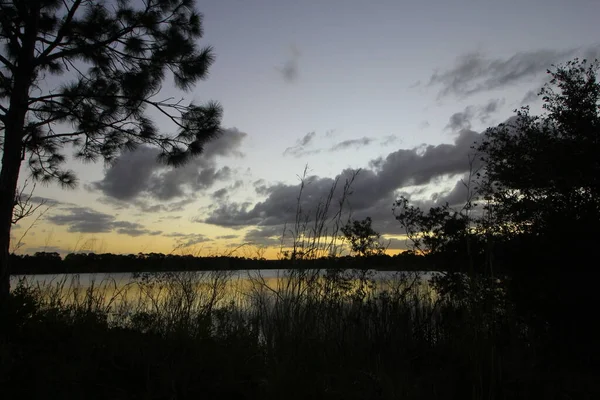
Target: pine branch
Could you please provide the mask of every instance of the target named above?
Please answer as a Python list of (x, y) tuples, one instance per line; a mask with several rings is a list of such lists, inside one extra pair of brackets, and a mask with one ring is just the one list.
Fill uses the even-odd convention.
[(68, 11), (64, 21), (60, 28), (54, 41), (50, 43), (48, 48), (38, 57), (43, 59), (43, 58), (48, 56), (54, 49), (60, 45), (64, 37), (66, 28), (72, 21), (74, 17), (77, 10), (81, 4), (83, 0), (75, 0), (70, 10), (65, 3), (65, 6)]
[(10, 61), (0, 54), (0, 62), (8, 69), (13, 73), (15, 72), (15, 65), (12, 63)]

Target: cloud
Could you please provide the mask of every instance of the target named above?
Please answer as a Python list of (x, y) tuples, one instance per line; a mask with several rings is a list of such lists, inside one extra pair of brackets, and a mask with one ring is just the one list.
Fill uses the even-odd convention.
[(455, 113), (451, 116), (448, 123), (445, 128), (453, 131), (457, 131), (463, 129), (469, 129), (471, 126), (471, 120), (474, 115), (474, 106), (467, 106), (464, 111)]
[(274, 226), (263, 226), (253, 229), (249, 230), (244, 237), (244, 241), (250, 244), (261, 246), (275, 246), (281, 244), (281, 239), (283, 232), (283, 227), (276, 225)]
[(380, 144), (382, 146), (387, 146), (394, 143), (400, 141), (396, 135), (388, 135), (381, 138), (375, 137), (364, 137), (356, 139), (350, 139), (339, 142), (331, 146), (327, 151), (330, 152), (334, 152), (346, 150), (352, 148), (359, 149), (370, 145), (376, 143)]
[(357, 148), (367, 146), (376, 140), (374, 138), (362, 137), (363, 138), (355, 139), (345, 140), (334, 145), (328, 151), (333, 152), (343, 150), (350, 148)]
[[(287, 148), (283, 153), (283, 155), (290, 155), (297, 158), (309, 155), (312, 155), (327, 152), (331, 153), (346, 150), (352, 148), (361, 148), (376, 143), (378, 143), (383, 146), (387, 146), (398, 141), (398, 137), (395, 135), (388, 135), (381, 138), (364, 136), (360, 138), (343, 140), (332, 145), (326, 149), (307, 149), (308, 146), (313, 143), (316, 136), (316, 132), (310, 132), (301, 138), (297, 140), (295, 145)], [(324, 135), (329, 138), (332, 137), (328, 132)]]
[(62, 209), (63, 213), (47, 217), (47, 220), (55, 225), (66, 226), (69, 232), (87, 233), (105, 233), (115, 231), (120, 234), (132, 236), (151, 235), (157, 235), (161, 233), (160, 231), (152, 231), (147, 229), (141, 224), (132, 222), (116, 220), (114, 216), (96, 211), (92, 209), (84, 207), (73, 206)]
[(244, 185), (244, 181), (242, 180), (236, 180), (230, 187), (231, 190), (236, 190), (243, 187)]
[[(158, 203), (154, 203), (138, 197), (131, 201), (124, 201), (109, 197), (103, 197), (97, 200), (101, 203), (108, 205), (117, 210), (123, 210), (133, 206), (144, 213), (173, 212), (183, 211), (186, 206), (196, 201), (192, 195), (188, 197), (177, 201), (173, 201), (167, 204)], [(170, 215), (169, 218), (173, 218)]]
[(101, 190), (107, 196), (120, 200), (129, 200), (134, 198), (147, 189), (148, 183), (155, 171), (162, 167), (157, 160), (160, 152), (158, 149), (145, 146), (141, 146), (137, 150), (124, 153), (116, 159), (115, 163), (111, 167), (106, 170), (104, 178), (100, 181), (92, 184), (93, 188)]
[(297, 140), (295, 145), (291, 147), (286, 148), (282, 155), (301, 156), (306, 151), (305, 148), (312, 142), (316, 135), (316, 132), (312, 131), (303, 136), (302, 138)]
[(223, 188), (213, 192), (212, 197), (213, 198), (217, 200), (221, 200), (227, 197), (228, 192), (227, 188)]
[(290, 56), (281, 67), (277, 67), (276, 69), (286, 83), (293, 83), (297, 81), (299, 74), (299, 59), (301, 55), (299, 51), (296, 46), (290, 46)]
[(196, 193), (211, 188), (215, 183), (228, 180), (232, 177), (233, 171), (227, 166), (219, 168), (217, 164), (217, 157), (244, 157), (239, 148), (247, 134), (235, 129), (226, 129), (220, 137), (210, 142), (205, 146), (204, 153), (179, 168), (168, 167), (159, 163), (157, 159), (159, 153), (158, 149), (146, 146), (140, 147), (134, 151), (121, 154), (110, 168), (106, 170), (104, 178), (89, 185), (88, 189), (100, 191), (111, 200), (121, 201), (122, 206), (134, 205), (146, 210), (159, 209), (158, 205), (149, 204), (148, 200), (163, 202), (173, 200), (188, 202), (194, 197)]
[[(355, 194), (348, 201), (355, 216), (360, 219), (370, 215), (382, 233), (392, 233), (398, 231), (397, 223), (391, 214), (391, 206), (399, 189), (406, 186), (427, 184), (441, 177), (461, 174), (469, 169), (469, 155), (472, 151), (471, 146), (480, 134), (469, 130), (461, 130), (453, 144), (430, 145), (411, 149), (403, 149), (390, 153), (387, 157), (373, 160), (370, 168), (361, 171), (351, 187)], [(283, 224), (294, 221), (296, 209), (296, 200), (300, 189), (299, 185), (278, 183), (268, 186), (263, 182), (255, 182), (255, 188), (267, 198), (254, 204), (247, 203), (225, 202), (212, 209), (206, 217), (197, 219), (201, 222), (237, 229), (249, 226), (255, 226), (254, 230), (248, 233), (246, 239), (255, 239), (262, 238), (271, 243), (276, 232), (280, 237)], [(300, 207), (304, 210), (315, 210), (319, 202), (326, 198), (337, 178), (338, 184), (334, 196), (334, 204), (340, 197), (344, 181), (352, 175), (353, 171), (345, 169), (335, 178), (312, 176), (307, 178), (303, 190)]]
[(402, 141), (394, 134), (383, 137), (380, 144), (383, 146), (387, 146)]
[(458, 180), (455, 185), (451, 190), (445, 192), (439, 193), (434, 193), (431, 197), (431, 201), (423, 203), (421, 206), (426, 209), (433, 206), (438, 205), (443, 205), (447, 203), (450, 207), (454, 207), (461, 206), (465, 204), (469, 195), (469, 188), (465, 184), (467, 177), (465, 176)]
[(115, 228), (117, 233), (131, 236), (135, 237), (138, 236), (147, 235), (154, 236), (162, 234), (161, 230), (152, 231), (145, 229), (142, 225), (138, 223), (134, 223), (126, 221), (116, 221), (112, 223), (113, 230)]
[(47, 220), (56, 225), (67, 225), (69, 232), (96, 233), (110, 232), (114, 229), (112, 225), (115, 219), (112, 215), (98, 212), (88, 208), (78, 207), (70, 207), (65, 210), (67, 214), (54, 215), (47, 217)]
[(484, 105), (479, 107), (478, 112), (478, 117), (482, 123), (486, 123), (490, 119), (491, 115), (499, 110), (503, 106), (505, 102), (505, 98), (501, 98), (497, 99), (491, 99)]
[(454, 66), (447, 70), (435, 73), (430, 77), (429, 86), (440, 86), (439, 97), (445, 97), (449, 95), (454, 95), (458, 97), (464, 97), (481, 92), (499, 89), (519, 83), (527, 79), (536, 79), (542, 76), (547, 69), (553, 64), (563, 62), (570, 58), (580, 55), (592, 58), (600, 52), (600, 46), (590, 46), (582, 48), (575, 48), (564, 50), (541, 49), (517, 53), (507, 58), (494, 58), (478, 52), (471, 53), (460, 56)]
[(263, 196), (268, 194), (269, 192), (269, 188), (265, 180), (263, 179), (259, 179), (255, 181), (254, 180), (253, 185), (254, 189), (257, 194)]
[(163, 235), (166, 237), (171, 237), (176, 239), (177, 245), (184, 248), (189, 247), (194, 245), (211, 241), (211, 239), (202, 234), (192, 233), (188, 234), (177, 232), (169, 233)]
[(227, 235), (217, 236), (216, 239), (225, 240), (239, 239), (239, 235), (234, 234), (231, 234)]
[(461, 112), (454, 113), (450, 118), (448, 123), (445, 128), (455, 132), (463, 129), (470, 129), (472, 125), (472, 120), (477, 117), (481, 123), (487, 123), (490, 119), (491, 115), (498, 111), (504, 104), (506, 100), (502, 99), (490, 99), (488, 102), (481, 106), (468, 106)]
[[(33, 204), (42, 204), (48, 206), (55, 206), (63, 204), (67, 204), (51, 198), (50, 198), (38, 196), (30, 196), (32, 197), (28, 200)], [(26, 198), (27, 200), (27, 196), (23, 196), (24, 201)]]
[(538, 91), (533, 90), (529, 90), (525, 95), (521, 101), (520, 105), (528, 105), (539, 100), (540, 98), (538, 94)]

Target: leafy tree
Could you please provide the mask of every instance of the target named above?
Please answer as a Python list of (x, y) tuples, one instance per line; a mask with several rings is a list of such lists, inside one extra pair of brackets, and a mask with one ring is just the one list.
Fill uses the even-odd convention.
[(372, 219), (368, 217), (361, 221), (348, 221), (346, 225), (341, 228), (343, 234), (346, 240), (349, 242), (352, 252), (361, 256), (368, 256), (381, 255), (385, 253), (385, 247), (381, 241), (381, 235), (372, 228)]
[(577, 314), (587, 309), (595, 300), (593, 296), (599, 275), (592, 258), (600, 236), (600, 84), (598, 80), (599, 63), (576, 59), (548, 70), (550, 81), (541, 90), (544, 112), (540, 117), (531, 115), (528, 108), (521, 109), (513, 122), (489, 129), (477, 149), (482, 153), (486, 168), (483, 180), (485, 186), (480, 194), (491, 199), (497, 225), (509, 227), (495, 248), (496, 257), (513, 272), (513, 294), (526, 311), (551, 324), (554, 337), (572, 341), (574, 334), (579, 342), (585, 343), (584, 336), (590, 337), (598, 330), (584, 327), (586, 318), (574, 318)]
[(469, 221), (465, 214), (451, 209), (448, 203), (441, 206), (431, 207), (427, 213), (417, 207), (410, 205), (408, 199), (401, 197), (393, 205), (394, 217), (406, 231), (407, 237), (410, 240), (415, 251), (420, 254), (428, 254), (447, 253), (451, 247), (455, 247), (456, 241), (467, 235), (468, 229)]
[(509, 293), (523, 314), (542, 331), (549, 324), (553, 338), (565, 342), (575, 340), (587, 344), (599, 331), (587, 324), (588, 318), (575, 317), (594, 302), (595, 287), (600, 276), (593, 261), (588, 260), (600, 237), (600, 85), (597, 80), (600, 63), (576, 59), (563, 65), (554, 66), (548, 72), (551, 79), (541, 90), (544, 113), (539, 116), (531, 115), (527, 107), (521, 109), (510, 122), (488, 129), (481, 142), (474, 145), (475, 152), (481, 155), (484, 168), (475, 178), (477, 188), (473, 201), (482, 204), (476, 213), (466, 215), (445, 206), (431, 208), (428, 213), (407, 204), (404, 198), (395, 203), (395, 217), (406, 229), (416, 248), (439, 264), (435, 265), (452, 271), (450, 267), (472, 264), (475, 271), (493, 271), (492, 264), (510, 277)]
[(477, 149), (482, 153), (486, 168), (484, 179), (487, 184), (486, 190), (481, 193), (491, 198), (499, 218), (503, 224), (509, 224), (516, 233), (523, 233), (546, 239), (561, 237), (561, 243), (568, 236), (578, 239), (569, 242), (572, 246), (583, 239), (579, 235), (565, 235), (566, 231), (579, 231), (596, 226), (600, 220), (600, 102), (600, 84), (596, 81), (600, 66), (597, 61), (590, 63), (576, 59), (548, 71), (552, 79), (541, 91), (545, 113), (541, 116), (531, 116), (527, 107), (520, 110), (515, 121), (488, 130)]
[[(148, 0), (141, 2), (130, 0), (103, 1), (83, 0), (14, 0), (0, 2), (0, 128), (2, 132), (2, 165), (0, 175), (0, 282), (2, 295), (7, 295), (9, 289), (8, 258), (11, 222), (18, 178), (23, 161), (35, 179), (44, 182), (57, 182), (68, 188), (76, 184), (74, 173), (63, 168), (64, 150), (73, 149), (75, 157), (84, 161), (112, 161), (124, 150), (130, 150), (143, 143), (161, 149), (160, 159), (168, 164), (177, 166), (202, 152), (204, 144), (219, 133), (222, 111), (219, 105), (213, 102), (203, 105), (185, 104), (172, 98), (164, 99), (159, 96), (163, 82), (170, 74), (177, 89), (190, 90), (197, 81), (205, 78), (214, 58), (211, 47), (200, 48), (196, 42), (202, 35), (202, 16), (195, 9), (195, 0)], [(160, 133), (149, 113), (151, 109), (174, 126), (175, 134)]]

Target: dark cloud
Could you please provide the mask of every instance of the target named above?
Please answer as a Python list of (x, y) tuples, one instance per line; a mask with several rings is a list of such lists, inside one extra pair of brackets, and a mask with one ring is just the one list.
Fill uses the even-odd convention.
[(173, 232), (171, 233), (166, 233), (162, 236), (169, 237), (178, 238), (187, 236), (188, 234), (183, 233), (179, 232)]
[(505, 98), (500, 98), (498, 99), (490, 99), (487, 103), (482, 106), (478, 107), (478, 117), (481, 123), (488, 123), (492, 115), (498, 111), (505, 103)]
[(161, 223), (167, 221), (171, 221), (180, 219), (183, 217), (180, 215), (169, 215), (167, 216), (163, 216), (158, 218), (153, 222), (157, 223)]
[(381, 143), (382, 146), (387, 146), (401, 141), (397, 136), (392, 134), (393, 135), (384, 136), (386, 137), (382, 138)]
[(153, 236), (157, 236), (162, 234), (162, 231), (158, 230), (154, 231), (150, 231), (145, 229), (131, 228), (119, 228), (121, 229), (117, 229), (117, 233), (132, 236), (134, 237), (148, 235)]
[(92, 184), (93, 187), (102, 191), (106, 196), (121, 200), (129, 200), (134, 198), (148, 188), (148, 183), (155, 171), (162, 167), (157, 160), (160, 152), (158, 149), (145, 146), (142, 146), (131, 152), (126, 152), (116, 159), (115, 163), (111, 167), (106, 170), (104, 178), (100, 181)]
[(479, 106), (468, 106), (461, 112), (454, 113), (450, 118), (448, 123), (445, 128), (455, 132), (463, 129), (470, 129), (472, 125), (472, 120), (477, 117), (481, 123), (487, 123), (490, 119), (491, 115), (498, 111), (504, 104), (506, 100), (502, 99), (491, 99), (483, 105)]
[(138, 209), (143, 213), (174, 212), (182, 211), (188, 205), (194, 202), (195, 198), (191, 196), (177, 201), (170, 202), (166, 204), (150, 202), (144, 199), (137, 198), (132, 201), (124, 201), (108, 197), (103, 197), (97, 200), (101, 203), (109, 205), (116, 210), (122, 210), (130, 208), (132, 206)]
[(474, 116), (474, 106), (467, 106), (464, 111), (455, 113), (451, 116), (448, 123), (445, 128), (453, 131), (457, 131), (463, 129), (469, 129), (471, 126), (471, 120)]
[(231, 234), (227, 235), (217, 236), (216, 239), (225, 240), (239, 239), (239, 235), (234, 234)]
[[(334, 144), (326, 149), (306, 149), (314, 140), (316, 134), (315, 132), (311, 132), (298, 140), (294, 146), (286, 148), (283, 155), (290, 155), (297, 158), (322, 153), (326, 151), (331, 153), (346, 150), (352, 148), (361, 148), (376, 143), (386, 146), (398, 141), (397, 135), (389, 135), (382, 138), (372, 137), (367, 137), (365, 136), (361, 138), (344, 140)], [(331, 137), (331, 135), (326, 132), (325, 137)]]
[[(453, 144), (430, 145), (411, 149), (402, 149), (390, 154), (386, 157), (371, 163), (371, 168), (360, 171), (351, 188), (355, 194), (349, 200), (349, 205), (357, 218), (371, 217), (378, 223), (382, 233), (395, 232), (396, 221), (391, 221), (391, 205), (399, 189), (406, 186), (427, 184), (440, 177), (462, 174), (469, 169), (469, 156), (473, 142), (479, 137), (479, 133), (469, 130), (462, 130)], [(255, 182), (255, 187), (267, 198), (253, 205), (248, 203), (225, 202), (212, 209), (206, 218), (197, 219), (201, 222), (237, 229), (248, 226), (256, 226), (255, 230), (248, 233), (246, 239), (266, 238), (270, 242), (281, 233), (283, 224), (294, 221), (296, 210), (296, 201), (300, 188), (299, 184), (293, 185), (279, 183), (269, 186)], [(315, 210), (318, 204), (327, 196), (335, 182), (334, 178), (312, 176), (307, 178), (300, 205), (303, 210)], [(344, 170), (337, 176), (338, 184), (334, 196), (334, 203), (339, 200), (344, 182), (354, 171)]]
[(89, 233), (105, 233), (115, 231), (120, 234), (132, 236), (151, 235), (157, 235), (161, 233), (160, 231), (152, 231), (145, 228), (142, 224), (126, 221), (119, 221), (112, 215), (99, 212), (89, 208), (73, 206), (64, 208), (60, 211), (64, 213), (49, 216), (46, 220), (56, 225), (67, 226), (68, 232)]
[(88, 208), (78, 207), (70, 207), (64, 210), (67, 214), (54, 215), (47, 217), (47, 220), (56, 225), (67, 225), (69, 232), (92, 233), (97, 233), (110, 232), (114, 229), (113, 224), (115, 220), (114, 216), (96, 211)]
[(113, 230), (115, 228), (117, 233), (132, 236), (134, 237), (138, 236), (147, 235), (154, 236), (162, 234), (162, 231), (159, 230), (153, 231), (146, 229), (142, 225), (138, 223), (134, 223), (126, 221), (116, 221), (112, 223)]
[(479, 114), (480, 118), (488, 116), (493, 113), (497, 111), (503, 105), (505, 101), (502, 97), (502, 99), (491, 99), (484, 105), (480, 107)]
[(455, 95), (459, 97), (465, 97), (480, 92), (498, 89), (519, 83), (526, 79), (539, 79), (551, 65), (565, 61), (570, 58), (580, 55), (593, 59), (599, 52), (600, 46), (588, 46), (590, 47), (561, 50), (542, 49), (517, 53), (507, 58), (495, 58), (479, 53), (472, 53), (461, 56), (453, 67), (447, 70), (434, 73), (430, 79), (429, 86), (440, 86), (439, 96), (444, 97), (450, 95)]
[(231, 190), (236, 190), (243, 187), (244, 185), (244, 181), (242, 180), (236, 180), (230, 187)]
[(538, 91), (533, 90), (529, 90), (525, 95), (521, 101), (521, 105), (528, 105), (540, 99), (539, 94), (538, 96)]
[(358, 148), (370, 145), (376, 139), (367, 137), (361, 137), (363, 138), (355, 139), (345, 140), (334, 145), (328, 151), (333, 152), (343, 150), (350, 148)]
[(253, 186), (257, 194), (263, 196), (268, 194), (269, 192), (269, 188), (267, 185), (266, 181), (264, 179), (260, 179), (253, 182)]
[(395, 135), (388, 135), (381, 138), (375, 137), (361, 137), (363, 138), (345, 140), (337, 143), (330, 147), (327, 151), (330, 152), (334, 152), (346, 150), (350, 148), (358, 149), (376, 143), (380, 144), (382, 146), (387, 146), (399, 141), (398, 137)]
[(299, 63), (300, 53), (296, 46), (291, 46), (290, 51), (291, 53), (289, 59), (280, 67), (275, 68), (280, 74), (284, 81), (288, 83), (293, 83), (297, 81), (299, 74)]
[[(30, 196), (32, 197), (28, 200), (33, 204), (42, 204), (48, 206), (54, 206), (58, 205), (67, 204), (51, 198), (42, 197), (38, 196)], [(28, 197), (26, 196), (22, 196), (26, 199)]]
[(245, 242), (253, 245), (262, 246), (276, 246), (281, 244), (281, 239), (283, 232), (283, 227), (278, 225), (273, 226), (262, 226), (254, 229), (249, 230), (244, 237)]
[(286, 148), (282, 155), (290, 155), (298, 157), (302, 155), (306, 152), (305, 148), (312, 142), (316, 135), (316, 132), (312, 131), (303, 136), (302, 138), (297, 140), (295, 145), (291, 147)]
[(194, 233), (187, 234), (178, 232), (170, 233), (164, 234), (165, 237), (170, 237), (175, 238), (178, 246), (183, 248), (192, 246), (194, 245), (211, 241), (212, 240), (202, 234), (198, 234)]
[(213, 198), (217, 200), (221, 200), (226, 198), (228, 193), (228, 192), (227, 188), (223, 188), (213, 192), (212, 197)]
[(178, 199), (182, 201), (194, 201), (189, 199), (199, 192), (210, 188), (217, 182), (225, 181), (231, 178), (233, 171), (228, 167), (218, 168), (217, 163), (217, 157), (244, 156), (239, 150), (241, 143), (247, 134), (234, 129), (226, 129), (220, 137), (210, 142), (205, 146), (204, 153), (183, 166), (177, 168), (167, 167), (157, 161), (159, 151), (155, 148), (143, 146), (132, 152), (124, 152), (106, 172), (102, 180), (91, 184), (89, 189), (101, 191), (107, 198), (127, 203), (122, 206), (131, 204), (150, 211), (161, 209), (157, 204), (149, 204), (151, 200), (160, 201), (162, 205), (166, 201)]

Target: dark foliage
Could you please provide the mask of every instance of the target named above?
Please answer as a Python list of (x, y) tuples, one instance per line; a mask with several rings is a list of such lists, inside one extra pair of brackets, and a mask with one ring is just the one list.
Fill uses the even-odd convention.
[(230, 256), (200, 257), (189, 255), (164, 254), (160, 253), (119, 254), (71, 253), (62, 258), (58, 253), (48, 252), (39, 252), (32, 255), (11, 255), (12, 274), (17, 275), (39, 274), (84, 273), (151, 272), (178, 271), (214, 271), (288, 269), (333, 269), (337, 270), (374, 268), (380, 270), (427, 271), (433, 268), (425, 258), (406, 253), (393, 256), (383, 254), (369, 255), (362, 258), (348, 257), (325, 257), (313, 260), (271, 260)]
[(575, 60), (548, 70), (551, 80), (541, 91), (545, 113), (540, 116), (532, 116), (527, 107), (518, 111), (513, 121), (487, 130), (482, 141), (474, 146), (474, 153), (480, 156), (485, 167), (473, 176), (473, 199), (460, 211), (451, 210), (447, 205), (433, 208), (428, 213), (411, 206), (402, 198), (395, 205), (397, 219), (405, 228), (417, 251), (427, 255), (438, 267), (449, 272), (446, 284), (452, 291), (465, 286), (455, 285), (463, 279), (452, 272), (466, 272), (480, 280), (494, 282), (496, 277), (507, 282), (508, 297), (516, 304), (519, 316), (552, 348), (552, 352), (587, 365), (598, 355), (597, 337), (599, 333), (597, 323), (590, 317), (597, 302), (594, 293), (600, 275), (594, 250), (600, 238), (600, 198), (599, 194), (600, 158), (600, 85), (597, 80), (600, 63)]
[[(111, 162), (124, 150), (133, 150), (142, 143), (161, 149), (160, 159), (171, 165), (180, 165), (203, 151), (205, 143), (220, 133), (221, 107), (213, 102), (204, 105), (184, 104), (182, 100), (159, 97), (164, 80), (171, 76), (176, 88), (190, 90), (196, 82), (207, 77), (208, 70), (214, 59), (212, 48), (198, 48), (198, 41), (202, 36), (202, 15), (195, 10), (195, 0), (150, 0), (142, 2), (123, 0), (112, 2), (85, 0), (14, 0), (0, 3), (0, 129), (2, 133), (2, 167), (0, 177), (0, 207), (0, 269), (1, 293), (6, 296), (8, 289), (7, 261), (16, 187), (21, 165), (25, 161), (33, 178), (43, 182), (55, 181), (68, 188), (76, 184), (75, 172), (62, 168), (66, 159), (65, 150), (72, 148), (77, 159), (92, 162), (99, 160)], [(172, 125), (172, 132), (160, 132), (149, 112), (155, 112)]]
[(368, 217), (361, 221), (348, 221), (346, 225), (341, 228), (341, 230), (345, 238), (350, 244), (351, 251), (357, 255), (366, 256), (383, 255), (385, 252), (385, 247), (381, 240), (381, 235), (372, 228), (372, 219)]

